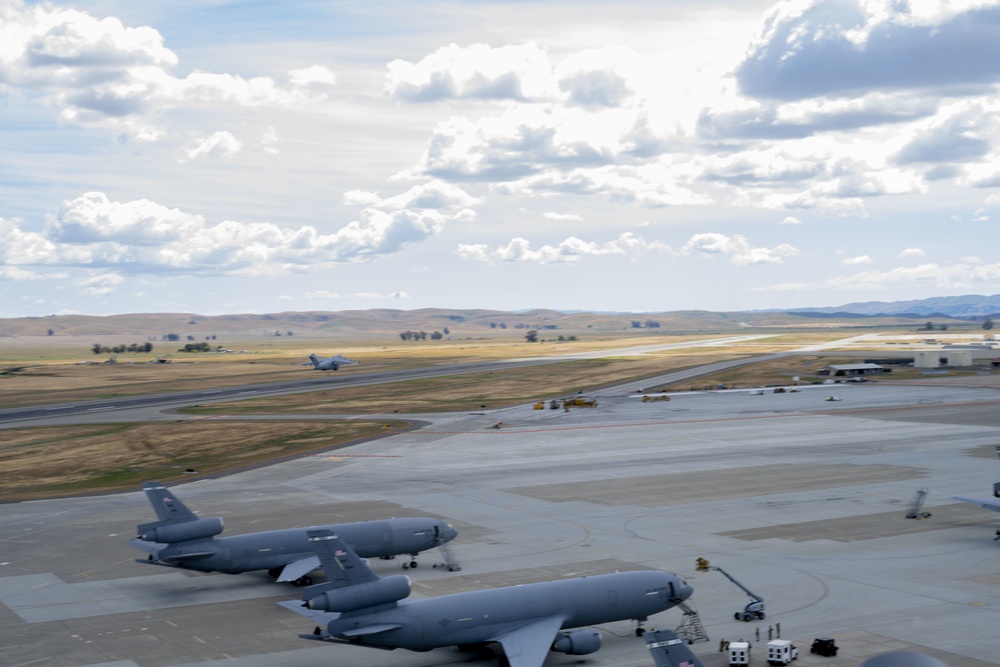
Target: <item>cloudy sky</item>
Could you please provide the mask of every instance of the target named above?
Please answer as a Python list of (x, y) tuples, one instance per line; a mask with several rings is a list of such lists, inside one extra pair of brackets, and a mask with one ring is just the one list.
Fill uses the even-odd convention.
[(784, 308), (1000, 292), (1000, 0), (664, 0), (607, 2), (527, 0), (334, 1), (176, 0), (160, 3), (113, 0), (35, 2), (0, 0), (0, 317), (70, 313), (176, 312), (219, 313), (424, 307), (643, 311)]

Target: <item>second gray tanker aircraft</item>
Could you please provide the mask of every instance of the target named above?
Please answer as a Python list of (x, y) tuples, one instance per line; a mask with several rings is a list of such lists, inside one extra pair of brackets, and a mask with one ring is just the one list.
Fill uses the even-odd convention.
[[(289, 581), (297, 585), (310, 585), (312, 581), (308, 574), (321, 564), (308, 537), (306, 528), (295, 528), (260, 532), (216, 538), (224, 529), (221, 517), (199, 518), (160, 482), (148, 482), (142, 485), (159, 520), (137, 526), (138, 537), (129, 543), (150, 554), (147, 559), (136, 559), (141, 563), (205, 572), (239, 573), (265, 570), (278, 581)], [(416, 557), (419, 552), (442, 546), (456, 537), (458, 531), (448, 523), (434, 518), (409, 517), (312, 527), (336, 531), (363, 557), (390, 558), (404, 553), (412, 558), (403, 567), (417, 567)]]
[(420, 600), (409, 600), (410, 580), (404, 575), (382, 578), (375, 574), (342, 539), (328, 530), (309, 530), (309, 535), (329, 581), (303, 589), (304, 603), (289, 600), (278, 604), (322, 623), (312, 634), (300, 637), (333, 643), (384, 649), (405, 648), (416, 652), (451, 646), (501, 645), (510, 667), (540, 667), (551, 650), (570, 655), (587, 655), (600, 649), (601, 635), (596, 629), (567, 630), (627, 619), (643, 622), (649, 616), (683, 603), (692, 593), (692, 589), (679, 575), (659, 570), (630, 571), (458, 593)]

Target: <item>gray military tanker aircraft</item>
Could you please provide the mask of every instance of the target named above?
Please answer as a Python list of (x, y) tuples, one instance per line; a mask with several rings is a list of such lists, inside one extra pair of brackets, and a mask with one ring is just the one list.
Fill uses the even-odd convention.
[(329, 371), (329, 370), (338, 371), (340, 366), (349, 365), (359, 365), (359, 361), (345, 357), (339, 354), (327, 358), (321, 359), (314, 353), (309, 355), (311, 364), (301, 364), (305, 366), (311, 365), (314, 370)]
[[(307, 528), (283, 529), (216, 538), (224, 530), (222, 517), (199, 518), (160, 482), (147, 482), (142, 485), (159, 521), (137, 525), (138, 537), (128, 543), (150, 554), (147, 559), (135, 559), (141, 563), (205, 572), (239, 573), (264, 570), (279, 582), (289, 581), (298, 586), (312, 584), (309, 573), (321, 564), (307, 535)], [(391, 558), (406, 553), (411, 557), (402, 567), (417, 567), (418, 552), (445, 545), (457, 536), (457, 529), (439, 519), (410, 517), (323, 526), (317, 527), (337, 531), (364, 557)], [(461, 569), (451, 562), (449, 570)]]
[(329, 581), (303, 589), (303, 603), (289, 600), (278, 604), (325, 624), (302, 638), (373, 648), (424, 651), (447, 646), (474, 647), (499, 643), (511, 667), (540, 667), (550, 650), (571, 655), (586, 655), (599, 650), (602, 635), (595, 629), (562, 630), (628, 619), (643, 623), (648, 617), (685, 601), (692, 593), (692, 588), (676, 574), (656, 570), (632, 571), (460, 593), (419, 600), (406, 600), (410, 593), (410, 580), (405, 574), (381, 578), (335, 533), (323, 529), (308, 531)]

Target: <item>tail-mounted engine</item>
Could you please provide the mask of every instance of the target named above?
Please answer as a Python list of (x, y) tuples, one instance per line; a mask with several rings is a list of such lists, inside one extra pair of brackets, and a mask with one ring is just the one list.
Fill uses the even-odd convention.
[(308, 600), (305, 606), (313, 610), (342, 613), (396, 602), (409, 596), (411, 589), (410, 578), (404, 575), (396, 575), (379, 579), (372, 582), (352, 585), (322, 592)]
[(210, 517), (179, 523), (171, 523), (155, 522), (138, 526), (139, 538), (147, 541), (170, 544), (200, 539), (210, 538), (223, 532), (223, 521), (221, 517)]
[(551, 651), (558, 652), (570, 655), (584, 655), (596, 652), (601, 646), (601, 635), (598, 631), (592, 630), (578, 630), (565, 633), (560, 633), (556, 638), (551, 647)]

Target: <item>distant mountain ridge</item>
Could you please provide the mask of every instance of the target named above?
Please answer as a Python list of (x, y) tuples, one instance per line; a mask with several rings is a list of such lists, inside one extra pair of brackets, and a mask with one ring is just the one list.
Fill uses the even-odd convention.
[(915, 316), (930, 316), (964, 318), (995, 316), (1000, 313), (1000, 294), (990, 296), (970, 295), (947, 297), (935, 297), (919, 300), (884, 302), (876, 301), (851, 303), (834, 307), (789, 309), (784, 312), (807, 313), (838, 314), (842, 316), (849, 313), (872, 316), (876, 315)]
[(722, 312), (699, 310), (677, 310), (640, 313), (535, 309), (513, 311), (431, 308), (408, 310), (382, 309), (333, 311), (292, 311), (276, 313), (240, 313), (213, 315), (186, 313), (139, 313), (99, 316), (75, 314), (0, 319), (0, 337), (37, 336), (74, 336), (101, 342), (100, 336), (129, 336), (156, 341), (170, 334), (178, 336), (172, 340), (195, 341), (271, 336), (276, 337), (359, 339), (385, 344), (406, 331), (438, 332), (457, 338), (493, 337), (500, 335), (523, 337), (523, 329), (579, 334), (597, 334), (627, 330), (633, 333), (704, 332), (740, 331), (748, 328), (917, 326), (920, 320), (980, 320), (989, 317), (1000, 320), (1000, 296), (974, 296), (940, 297), (914, 301), (852, 303), (835, 307)]

